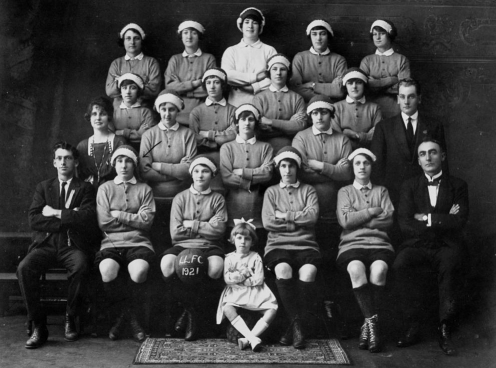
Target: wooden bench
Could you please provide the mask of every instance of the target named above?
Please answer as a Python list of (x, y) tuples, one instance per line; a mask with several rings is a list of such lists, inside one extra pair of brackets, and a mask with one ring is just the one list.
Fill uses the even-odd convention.
[[(12, 298), (17, 300), (20, 299), (21, 293), (16, 273), (12, 272), (8, 273), (0, 273), (0, 316), (4, 316), (7, 311), (9, 310), (10, 300)], [(67, 277), (65, 273), (54, 272), (51, 270), (41, 276), (41, 295), (40, 299), (42, 303), (63, 303), (67, 301), (66, 297), (58, 296), (48, 292), (48, 283), (54, 283), (65, 284), (67, 281)]]
[[(28, 248), (32, 241), (30, 232), (0, 232), (0, 316), (4, 316), (6, 311), (8, 311), (10, 299), (22, 300), (21, 293), (16, 274), (17, 266), (27, 253)], [(58, 302), (66, 302), (67, 278), (65, 270), (53, 269), (41, 276), (41, 302), (49, 303)]]

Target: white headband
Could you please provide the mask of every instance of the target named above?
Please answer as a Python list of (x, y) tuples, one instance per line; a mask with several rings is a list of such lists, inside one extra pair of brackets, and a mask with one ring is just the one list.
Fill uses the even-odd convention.
[(351, 162), (355, 156), (362, 154), (368, 155), (375, 163), (376, 159), (376, 156), (369, 150), (365, 148), (358, 148), (349, 155), (348, 158)]
[(142, 39), (144, 40), (146, 35), (145, 34), (144, 30), (138, 25), (134, 23), (131, 23), (127, 25), (120, 31), (120, 38), (124, 38), (123, 37), (127, 30), (132, 29), (133, 29), (137, 30), (140, 34)]
[(368, 79), (367, 78), (363, 73), (354, 70), (344, 75), (342, 82), (344, 86), (348, 80), (349, 81), (351, 79), (360, 79), (366, 83), (368, 83)]
[(243, 104), (238, 107), (235, 112), (235, 119), (237, 120), (242, 112), (247, 111), (248, 111), (252, 112), (257, 120), (261, 119), (260, 118), (260, 113), (259, 111), (254, 105), (250, 104)]
[(290, 62), (285, 56), (281, 55), (275, 55), (268, 60), (268, 63), (267, 70), (270, 70), (273, 65), (277, 63), (280, 63), (286, 66), (288, 69), (289, 71), (290, 66)]
[(199, 23), (198, 22), (189, 20), (190, 21), (185, 21), (180, 24), (177, 31), (178, 34), (182, 32), (184, 29), (188, 28), (192, 28), (203, 34), (204, 32), (205, 34), (205, 28)]
[(307, 114), (310, 115), (313, 110), (323, 108), (330, 110), (332, 112), (336, 111), (335, 110), (334, 105), (330, 103), (325, 101), (315, 101), (308, 105), (307, 110)]
[(274, 157), (274, 160), (277, 166), (279, 163), (279, 162), (285, 159), (291, 159), (295, 160), (299, 169), (301, 166), (301, 158), (296, 153), (289, 151), (284, 151)]
[(126, 147), (121, 146), (116, 149), (113, 154), (111, 160), (112, 166), (115, 166), (115, 159), (119, 156), (125, 156), (131, 159), (132, 159), (136, 166), (138, 165), (138, 158), (136, 154), (130, 149)]
[(319, 26), (321, 26), (328, 30), (331, 35), (334, 36), (333, 30), (332, 29), (329, 23), (323, 20), (313, 20), (307, 27), (306, 32), (307, 36), (310, 35), (312, 28)]
[(166, 103), (171, 103), (173, 104), (180, 110), (184, 109), (184, 103), (182, 99), (171, 93), (166, 93), (161, 95), (160, 95), (156, 98), (155, 103), (155, 107), (156, 111), (159, 111), (159, 108), (161, 104)]
[(392, 30), (392, 28), (390, 24), (382, 20), (377, 20), (375, 21), (374, 21), (370, 29), (370, 33), (374, 32), (373, 31), (373, 28), (377, 26), (384, 29), (385, 30), (390, 34)]
[(211, 170), (213, 174), (215, 174), (217, 170), (216, 165), (209, 159), (205, 157), (199, 157), (195, 159), (194, 159), (189, 167), (189, 171), (190, 175), (192, 175), (193, 169), (198, 165), (202, 165), (206, 166)]
[(206, 79), (207, 78), (211, 76), (215, 76), (219, 78), (227, 83), (227, 75), (221, 71), (217, 69), (208, 69), (204, 74), (202, 78), (202, 82), (204, 82)]
[(118, 78), (118, 87), (119, 89), (123, 81), (128, 80), (130, 80), (137, 84), (141, 89), (144, 89), (144, 84), (143, 79), (139, 76), (135, 74), (131, 73), (126, 73), (124, 74)]
[(239, 30), (242, 31), (242, 24), (243, 20), (242, 16), (246, 11), (250, 10), (254, 10), (259, 13), (260, 18), (261, 16), (262, 22), (259, 34), (260, 34), (263, 32), (263, 28), (265, 24), (265, 18), (260, 10), (254, 7), (250, 7), (245, 9), (240, 13), (240, 14), (237, 20), (237, 25)]
[(246, 224), (255, 230), (256, 230), (256, 226), (252, 223), (253, 221), (253, 219), (250, 219), (247, 221), (243, 218), (239, 219), (233, 219), (235, 226), (239, 224)]

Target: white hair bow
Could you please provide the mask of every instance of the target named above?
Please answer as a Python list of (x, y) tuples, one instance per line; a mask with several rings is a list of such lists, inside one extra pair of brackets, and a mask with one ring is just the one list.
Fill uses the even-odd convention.
[(241, 223), (245, 223), (251, 227), (255, 230), (256, 230), (256, 226), (252, 223), (253, 221), (253, 219), (250, 219), (247, 221), (243, 218), (239, 219), (233, 219), (234, 224), (237, 225)]

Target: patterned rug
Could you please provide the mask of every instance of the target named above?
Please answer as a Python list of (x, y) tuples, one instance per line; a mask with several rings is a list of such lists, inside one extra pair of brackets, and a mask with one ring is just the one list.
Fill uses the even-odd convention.
[(337, 340), (332, 339), (326, 340), (307, 340), (307, 347), (302, 350), (295, 349), (291, 346), (271, 345), (265, 345), (261, 352), (255, 353), (250, 350), (240, 350), (238, 346), (222, 339), (204, 339), (191, 342), (187, 342), (182, 339), (160, 338), (148, 338), (142, 344), (137, 353), (133, 364), (197, 363), (258, 364), (351, 364), (349, 359)]

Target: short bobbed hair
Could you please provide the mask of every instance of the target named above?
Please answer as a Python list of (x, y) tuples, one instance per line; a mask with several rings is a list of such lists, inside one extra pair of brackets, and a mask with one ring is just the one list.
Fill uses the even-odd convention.
[(98, 106), (103, 110), (106, 112), (109, 117), (109, 122), (112, 121), (114, 110), (113, 105), (110, 99), (106, 97), (102, 96), (100, 96), (95, 98), (91, 101), (87, 107), (84, 117), (86, 121), (90, 122), (90, 121), (92, 110), (94, 106)]
[(255, 126), (254, 130), (255, 132), (255, 136), (257, 136), (260, 130), (260, 120), (256, 118), (253, 112), (249, 111), (243, 111), (243, 113), (242, 111), (236, 120), (235, 118), (235, 125), (237, 134), (239, 134), (239, 120), (248, 118), (250, 115), (254, 117), (255, 119)]
[(372, 30), (369, 35), (370, 39), (373, 40), (373, 30), (375, 30), (378, 32), (385, 32), (390, 42), (394, 42), (398, 34), (397, 32), (397, 28), (395, 26), (391, 21), (382, 19), (382, 20), (390, 25), (392, 29), (390, 34), (387, 30), (379, 26), (375, 26)]
[(235, 244), (235, 240), (234, 240), (236, 235), (242, 235), (246, 237), (247, 236), (251, 237), (252, 241), (252, 248), (256, 246), (258, 242), (258, 237), (255, 230), (253, 227), (246, 223), (241, 222), (234, 226), (234, 227), (231, 232), (229, 241), (231, 242), (229, 243)]
[(217, 76), (213, 75), (210, 75), (212, 76), (208, 76), (203, 82), (202, 80), (202, 86), (205, 91), (206, 89), (206, 81), (210, 79), (214, 79), (215, 78), (220, 80), (221, 82), (221, 86), (223, 94), (224, 94), (228, 91), (229, 87), (228, 82), (227, 84), (224, 80)]

